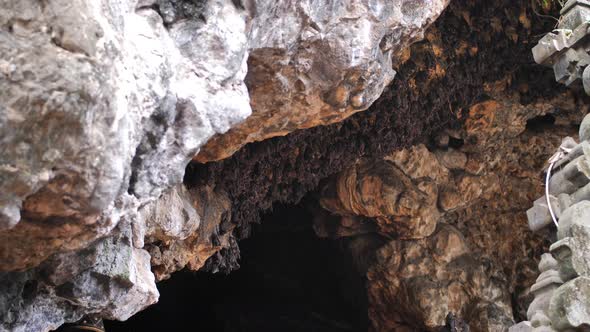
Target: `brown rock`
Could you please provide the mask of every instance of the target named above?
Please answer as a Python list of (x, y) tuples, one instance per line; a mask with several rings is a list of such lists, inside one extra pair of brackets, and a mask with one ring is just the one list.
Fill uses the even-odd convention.
[(350, 224), (350, 220), (355, 220), (354, 216), (374, 218), (379, 232), (385, 234), (402, 238), (421, 238), (430, 235), (434, 230), (440, 214), (436, 205), (436, 201), (438, 194), (438, 186), (437, 181), (442, 181), (448, 178), (448, 171), (441, 167), (436, 167), (437, 160), (425, 147), (420, 146), (410, 151), (402, 151), (375, 163), (362, 162), (340, 174), (334, 182), (324, 188), (320, 203), (325, 209), (342, 216), (341, 224)]
[(498, 177), (493, 174), (480, 176), (463, 175), (459, 177), (451, 184), (444, 187), (439, 196), (439, 205), (443, 211), (449, 211), (464, 207), (472, 204), (486, 192), (497, 192), (498, 182)]
[(435, 152), (436, 156), (439, 161), (445, 168), (450, 169), (456, 169), (460, 170), (465, 169), (467, 162), (467, 156), (462, 152), (457, 150), (450, 148), (446, 150), (436, 150)]
[[(411, 327), (415, 330), (424, 329), (435, 331), (445, 326), (448, 313), (454, 313), (469, 322), (481, 322), (476, 325), (495, 324), (509, 324), (512, 320), (512, 312), (509, 292), (504, 288), (501, 276), (495, 275), (486, 259), (472, 252), (462, 234), (455, 228), (449, 225), (441, 224), (434, 235), (425, 239), (410, 241), (395, 240), (390, 242), (377, 251), (376, 263), (368, 271), (369, 316), (376, 331), (395, 331), (399, 329)], [(473, 328), (472, 331), (499, 331)]]
[[(366, 258), (356, 260), (369, 269), (370, 311), (375, 330), (411, 330), (440, 327), (448, 313), (454, 313), (468, 324), (472, 331), (502, 331), (511, 324), (505, 317), (522, 316), (531, 299), (528, 289), (536, 277), (536, 260), (549, 243), (545, 234), (532, 234), (527, 227), (525, 211), (543, 190), (542, 172), (546, 159), (557, 149), (563, 136), (575, 136), (575, 126), (587, 111), (568, 98), (556, 98), (525, 105), (512, 96), (500, 93), (493, 99), (473, 106), (462, 128), (440, 134), (438, 147), (431, 152), (424, 146), (403, 150), (377, 161), (363, 160), (337, 176), (322, 192), (322, 206), (333, 214), (328, 219), (315, 219), (316, 230), (331, 228), (334, 232), (324, 232), (322, 236), (356, 236), (363, 233), (363, 239), (372, 239), (368, 233), (374, 232), (391, 236), (405, 236), (406, 241), (394, 240), (377, 252), (378, 260), (374, 262)], [(433, 217), (431, 202), (437, 202), (436, 222), (450, 224), (458, 236), (434, 235), (412, 241), (410, 235), (423, 234), (425, 216)], [(472, 266), (478, 273), (467, 279), (459, 274), (464, 272), (443, 267), (458, 259), (454, 252), (479, 262)], [(556, 105), (562, 112), (555, 122), (547, 115)], [(389, 192), (406, 193), (398, 196), (384, 195), (383, 184), (393, 184)], [(517, 299), (514, 314), (506, 299), (507, 293)], [(491, 302), (490, 291), (501, 292), (499, 303)], [(392, 197), (399, 197), (391, 210), (383, 208)], [(373, 257), (371, 252), (365, 249), (355, 256)], [(466, 294), (473, 294), (478, 300), (470, 303)], [(398, 219), (384, 217), (393, 210)], [(420, 206), (419, 210), (403, 209), (407, 206)], [(432, 255), (424, 254), (424, 250), (434, 250)], [(485, 262), (485, 273), (478, 269)], [(422, 276), (431, 275), (427, 283)], [(430, 297), (437, 305), (430, 306)], [(402, 214), (409, 210), (412, 217)], [(362, 248), (372, 247), (365, 243)]]
[[(210, 257), (222, 249), (230, 247), (236, 241), (233, 237), (232, 230), (236, 226), (230, 223), (231, 213), (231, 203), (224, 193), (215, 191), (212, 187), (205, 186), (188, 192), (185, 199), (196, 208), (200, 221), (196, 228), (188, 232), (183, 236), (177, 233), (170, 233), (161, 227), (162, 222), (157, 222), (158, 227), (151, 230), (146, 239), (146, 249), (150, 252), (152, 268), (157, 280), (168, 279), (172, 273), (187, 267), (191, 270), (199, 270)], [(167, 213), (165, 208), (154, 213), (150, 219), (156, 219)]]
[[(366, 110), (379, 96), (396, 74), (391, 64), (404, 58), (404, 52), (407, 46), (421, 39), (426, 29), (448, 5), (449, 0), (417, 0), (402, 2), (358, 0), (347, 4), (339, 3), (321, 6), (311, 11), (308, 1), (298, 1), (285, 5), (278, 5), (254, 18), (246, 82), (251, 100), (252, 115), (241, 124), (224, 134), (215, 136), (201, 150), (194, 160), (203, 163), (227, 158), (248, 143), (285, 135), (296, 130), (339, 122), (358, 112)], [(434, 74), (440, 75), (440, 70)]]

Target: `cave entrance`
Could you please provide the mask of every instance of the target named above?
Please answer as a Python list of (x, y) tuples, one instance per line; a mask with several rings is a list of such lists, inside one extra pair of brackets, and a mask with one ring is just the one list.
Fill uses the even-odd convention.
[(195, 330), (210, 331), (368, 331), (367, 300), (364, 277), (356, 271), (350, 258), (343, 249), (340, 242), (316, 237), (312, 228), (312, 216), (302, 205), (292, 206), (275, 206), (274, 212), (263, 216), (261, 224), (254, 226), (251, 237), (240, 242), (241, 254), (240, 269), (227, 275), (185, 271), (174, 274), (171, 278), (158, 284), (161, 295), (159, 302), (125, 322), (105, 322), (106, 332), (126, 331), (185, 331), (193, 325)]

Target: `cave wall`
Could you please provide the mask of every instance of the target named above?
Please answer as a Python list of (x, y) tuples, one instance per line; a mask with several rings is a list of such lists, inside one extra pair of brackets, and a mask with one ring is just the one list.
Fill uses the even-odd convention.
[[(411, 47), (399, 67), (394, 83), (369, 110), (335, 125), (294, 132), (288, 136), (248, 145), (228, 159), (215, 163), (190, 165), (184, 180), (189, 187), (206, 184), (227, 192), (233, 203), (231, 221), (237, 225), (237, 236), (248, 237), (250, 223), (257, 222), (260, 211), (271, 209), (274, 202), (297, 202), (308, 192), (340, 182), (351, 185), (337, 190), (347, 208), (328, 206), (331, 216), (321, 214), (316, 229), (318, 235), (351, 239), (351, 253), (358, 257), (358, 267), (367, 270), (370, 314), (374, 330), (436, 330), (445, 325), (449, 314), (457, 315), (475, 331), (499, 331), (525, 318), (526, 308), (532, 297), (528, 290), (538, 273), (535, 265), (552, 238), (549, 233), (531, 234), (527, 227), (525, 212), (542, 190), (542, 173), (545, 163), (565, 136), (577, 136), (577, 126), (588, 110), (586, 97), (579, 91), (568, 91), (554, 82), (553, 73), (535, 64), (529, 49), (545, 32), (551, 30), (555, 22), (541, 13), (556, 15), (556, 6), (543, 9), (534, 2), (493, 2), (455, 1), (426, 33), (426, 40)], [(385, 172), (376, 165), (400, 162), (412, 157), (422, 160), (422, 174), (413, 179), (407, 169)], [(233, 248), (222, 250), (208, 262), (208, 266), (232, 267), (237, 253)], [(408, 176), (414, 189), (394, 189), (391, 197), (379, 192), (384, 186)], [(439, 163), (445, 176), (421, 183), (436, 167), (431, 163)], [(367, 175), (366, 184), (357, 178), (364, 174), (362, 164), (376, 172)], [(408, 147), (419, 142), (425, 155)], [(405, 205), (390, 207), (397, 199), (406, 200)], [(411, 252), (432, 253), (409, 258)], [(404, 148), (400, 155), (391, 153)], [(359, 189), (358, 196), (348, 196)], [(465, 276), (459, 272), (474, 271)], [(429, 189), (433, 182), (437, 190)], [(442, 276), (433, 280), (430, 275)]]
[[(187, 164), (214, 134), (224, 134), (251, 116), (253, 120), (242, 125), (233, 150), (248, 142), (286, 134), (293, 130), (339, 121), (370, 106), (395, 75), (390, 64), (408, 45), (420, 39), (426, 29), (448, 4), (448, 0), (348, 1), (184, 0), (19, 1), (5, 0), (0, 7), (0, 259), (2, 328), (12, 330), (47, 330), (89, 314), (123, 320), (158, 300), (155, 282), (188, 264), (198, 270), (208, 257), (223, 247), (237, 248), (231, 225), (227, 223), (223, 191), (203, 188), (188, 191), (180, 184)], [(217, 206), (208, 200), (219, 198)]]
[[(398, 291), (381, 281), (397, 277), (395, 267), (375, 262), (370, 258), (395, 255), (385, 248), (427, 247), (436, 234), (457, 234), (473, 261), (488, 260), (501, 279), (494, 287), (502, 292), (502, 313), (517, 319), (528, 295), (523, 289), (532, 276), (532, 261), (546, 240), (524, 232), (522, 211), (540, 190), (540, 171), (562, 135), (573, 133), (588, 100), (554, 83), (552, 72), (535, 65), (529, 48), (554, 25), (557, 5), (542, 8), (537, 1), (494, 1), (454, 0), (424, 35), (425, 40), (408, 47), (448, 3), (444, 1), (404, 1), (390, 13), (394, 20), (370, 26), (370, 35), (384, 33), (385, 39), (368, 38), (367, 50), (379, 50), (375, 59), (369, 51), (362, 66), (336, 60), (338, 77), (307, 77), (300, 97), (274, 104), (273, 97), (301, 89), (299, 72), (292, 68), (290, 60), (320, 58), (324, 53), (308, 51), (315, 45), (270, 38), (272, 45), (245, 39), (245, 30), (263, 32), (264, 25), (253, 16), (252, 2), (211, 1), (211, 8), (174, 1), (142, 1), (120, 7), (121, 1), (107, 1), (107, 20), (101, 6), (82, 7), (82, 12), (99, 20), (61, 22), (60, 1), (50, 1), (50, 6), (13, 2), (1, 11), (0, 51), (21, 60), (19, 68), (5, 61), (0, 63), (3, 106), (2, 133), (12, 133), (0, 142), (15, 148), (20, 167), (2, 167), (3, 201), (0, 252), (2, 329), (46, 330), (91, 313), (111, 319), (125, 319), (159, 298), (155, 283), (183, 268), (227, 273), (239, 267), (239, 240), (248, 237), (261, 212), (270, 212), (274, 203), (297, 203), (306, 195), (333, 184), (337, 177), (363, 163), (380, 163), (394, 152), (422, 143), (422, 150), (437, 156), (449, 146), (467, 158), (460, 167), (444, 165), (449, 175), (426, 194), (414, 191), (413, 197), (425, 198), (412, 209), (423, 213), (421, 206), (437, 215), (404, 215), (406, 225), (418, 220), (426, 224), (417, 235), (401, 236), (413, 227), (399, 229), (399, 215), (365, 215), (372, 208), (366, 201), (353, 211), (325, 206), (336, 220), (344, 216), (347, 221), (324, 229), (347, 228), (345, 237), (370, 236), (357, 244), (366, 257), (358, 262), (375, 280), (368, 284), (373, 326), (378, 330), (396, 326), (435, 328), (444, 314), (440, 312), (433, 323), (411, 311), (412, 322), (394, 320), (405, 311), (387, 312)], [(23, 55), (34, 53), (37, 46), (47, 50), (47, 63), (64, 63), (52, 73), (63, 80), (72, 108), (58, 106), (63, 91), (53, 85), (34, 85), (21, 92), (18, 83), (37, 79), (22, 68), (37, 72), (36, 64)], [(231, 57), (219, 63), (198, 53), (191, 32), (212, 43), (222, 36)], [(157, 44), (117, 38), (127, 19), (143, 23)], [(273, 10), (296, 21), (295, 27), (323, 29), (291, 11), (291, 6), (273, 7), (270, 2), (257, 2), (262, 17)], [(55, 160), (39, 169), (29, 167), (29, 150), (18, 144), (31, 132), (39, 133), (28, 146), (38, 147), (34, 158)], [(244, 30), (234, 45), (233, 35), (213, 36), (207, 33), (227, 32), (228, 19), (237, 21)], [(80, 97), (66, 70), (91, 76)], [(161, 48), (172, 49), (169, 61), (150, 62), (142, 58)], [(14, 110), (25, 109), (27, 117), (35, 115), (40, 104), (51, 119), (36, 118), (32, 127)], [(253, 121), (238, 125), (251, 110), (249, 104), (225, 103), (252, 98)], [(335, 24), (336, 38), (343, 38), (359, 31)], [(130, 79), (130, 68), (143, 73), (145, 63), (154, 64), (146, 77)], [(63, 26), (67, 22), (90, 28), (71, 35)], [(145, 85), (121, 90), (120, 76)], [(185, 164), (209, 140), (207, 147), (185, 170), (183, 183), (179, 183)], [(513, 254), (521, 250), (525, 259), (523, 271), (518, 271)], [(350, 55), (354, 50), (337, 43), (329, 52)], [(93, 110), (110, 109), (112, 102), (118, 111), (93, 118)], [(107, 32), (111, 45), (90, 29), (97, 25)], [(81, 132), (63, 131), (62, 115)], [(321, 112), (313, 113), (297, 114), (306, 105), (317, 105)], [(261, 84), (258, 79), (278, 74), (287, 78)], [(278, 32), (292, 21), (280, 20), (269, 27)], [(455, 313), (473, 318), (460, 300)], [(557, 125), (544, 125), (545, 121), (532, 119), (550, 114)], [(129, 144), (120, 145), (110, 131), (127, 137)], [(490, 259), (498, 243), (506, 257)], [(79, 147), (76, 133), (93, 134)], [(196, 95), (186, 86), (199, 86), (208, 93)], [(168, 98), (178, 88), (186, 94), (183, 99)], [(380, 172), (387, 179), (410, 176), (402, 171), (396, 175)], [(11, 165), (14, 155), (2, 153), (3, 164)], [(361, 103), (356, 98), (358, 89), (369, 90)], [(307, 16), (320, 20), (330, 13), (314, 12)], [(355, 221), (360, 216), (364, 225), (360, 236)], [(477, 292), (490, 280), (484, 278), (483, 284), (469, 285)], [(262, 94), (245, 96), (245, 86)], [(260, 118), (271, 117), (268, 132)], [(95, 51), (104, 62), (90, 62)], [(244, 80), (246, 65), (262, 72), (251, 71)], [(386, 290), (388, 295), (382, 299), (372, 295)], [(307, 91), (314, 82), (323, 88)], [(40, 98), (16, 98), (23, 93)], [(34, 173), (33, 182), (20, 179)], [(112, 124), (128, 124), (133, 131)], [(118, 68), (118, 61), (130, 66)], [(80, 107), (90, 113), (76, 113)], [(275, 126), (284, 119), (286, 126)]]
[(535, 197), (544, 193), (543, 172), (545, 161), (559, 146), (563, 137), (577, 137), (578, 125), (589, 108), (572, 96), (558, 96), (524, 105), (518, 95), (509, 90), (494, 89), (489, 99), (473, 105), (469, 111), (470, 116), (460, 128), (440, 133), (428, 146), (420, 145), (392, 153), (381, 159), (363, 159), (324, 183), (316, 197), (322, 209), (316, 209), (315, 228), (319, 236), (336, 239), (347, 238), (350, 242), (350, 251), (357, 259), (357, 266), (366, 272), (368, 280), (369, 313), (375, 330), (412, 331), (418, 329), (435, 330), (443, 327), (449, 314), (459, 317), (475, 331), (503, 331), (525, 317), (526, 309), (532, 298), (529, 288), (538, 277), (536, 263), (553, 239), (552, 230), (533, 233), (528, 228), (526, 213)]
[(410, 47), (396, 68), (398, 73), (392, 84), (369, 109), (337, 124), (297, 131), (287, 136), (247, 145), (233, 156), (219, 162), (202, 164), (194, 162), (188, 165), (184, 183), (189, 187), (207, 185), (227, 193), (233, 205), (232, 222), (238, 225), (237, 233), (239, 237), (247, 237), (250, 223), (256, 222), (260, 212), (271, 208), (273, 202), (293, 203), (298, 201), (308, 192), (316, 189), (320, 181), (343, 170), (361, 158), (379, 158), (394, 151), (422, 142), (426, 142), (444, 128), (458, 128), (469, 116), (469, 110), (472, 105), (488, 98), (493, 89), (507, 89), (516, 93), (525, 105), (541, 99), (559, 95), (570, 98), (565, 88), (554, 82), (552, 73), (534, 63), (530, 49), (545, 32), (551, 30), (555, 22), (535, 14), (532, 1), (498, 1), (488, 2), (459, 0), (452, 2), (440, 18), (425, 34), (426, 40)]

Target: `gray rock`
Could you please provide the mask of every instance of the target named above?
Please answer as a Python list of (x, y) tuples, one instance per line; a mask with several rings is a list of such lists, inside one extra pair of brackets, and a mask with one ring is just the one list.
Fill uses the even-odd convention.
[(131, 244), (131, 225), (121, 223), (115, 230), (113, 235), (103, 239), (82, 251), (55, 255), (38, 267), (23, 273), (13, 272), (0, 273), (0, 310), (3, 314), (0, 323), (0, 331), (47, 331), (57, 328), (65, 322), (79, 320), (84, 314), (92, 313), (105, 318), (123, 320), (127, 319), (136, 312), (156, 302), (159, 296), (155, 283), (155, 279), (150, 270), (150, 257), (146, 250), (134, 248)]
[(580, 141), (586, 141), (590, 140), (590, 114), (586, 115), (580, 125), (579, 134)]
[[(7, 28), (0, 31), (0, 133), (0, 212), (1, 239), (9, 239), (0, 243), (0, 270), (14, 270), (32, 267), (63, 248), (61, 241), (68, 242), (67, 249), (81, 248), (112, 229), (120, 216), (159, 197), (166, 189), (182, 181), (185, 166), (212, 134), (224, 132), (250, 114), (249, 98), (243, 81), (246, 71), (246, 39), (234, 37), (246, 34), (246, 12), (234, 6), (231, 1), (215, 1), (208, 5), (208, 12), (215, 20), (188, 19), (165, 26), (160, 16), (153, 9), (137, 8), (134, 1), (103, 1), (91, 4), (84, 1), (49, 1), (43, 9), (38, 1), (5, 1), (0, 10), (0, 24)], [(17, 253), (13, 241), (25, 235), (32, 239), (48, 231), (35, 229), (34, 222), (54, 220), (68, 226), (50, 239), (57, 245), (48, 244), (49, 239), (21, 243)], [(192, 55), (190, 49), (195, 49), (217, 62), (229, 64), (222, 70)], [(233, 47), (242, 48), (239, 54), (218, 44), (218, 40), (225, 40)], [(84, 239), (77, 239), (69, 228), (84, 228)], [(120, 199), (135, 201), (119, 207), (115, 202)], [(198, 47), (189, 43), (198, 37), (200, 41)], [(207, 31), (209, 38), (203, 38), (201, 31)], [(37, 253), (35, 258), (28, 257), (32, 251)]]
[[(583, 141), (578, 145), (569, 137), (562, 141), (561, 147), (568, 149), (569, 152), (556, 162), (553, 169), (560, 169), (551, 175), (549, 184), (550, 200), (553, 210), (558, 218), (561, 218), (563, 213), (571, 206), (579, 202), (590, 199), (590, 165), (588, 161), (590, 157), (590, 147), (587, 141)], [(537, 231), (553, 223), (547, 204), (547, 198), (544, 196), (535, 201), (533, 205), (527, 212), (528, 223), (531, 230)], [(580, 130), (582, 133), (583, 126)]]
[(533, 328), (530, 322), (521, 322), (509, 328), (509, 332), (533, 332)]
[(393, 79), (396, 73), (392, 68), (392, 62), (407, 45), (423, 38), (424, 31), (438, 16), (448, 4), (449, 0), (403, 0), (395, 1), (373, 0), (331, 0), (319, 2), (311, 0), (290, 1), (261, 0), (244, 1), (247, 8), (255, 8), (256, 12), (251, 23), (250, 52), (246, 82), (251, 95), (253, 112), (251, 117), (225, 134), (217, 136), (202, 149), (196, 159), (199, 163), (227, 158), (247, 143), (285, 135), (295, 130), (339, 122), (357, 112), (365, 110), (380, 96), (383, 90)]
[(560, 331), (581, 331), (587, 329), (590, 324), (590, 278), (586, 277), (579, 277), (565, 284), (557, 290), (551, 301), (549, 312), (553, 328)]
[[(590, 324), (590, 278), (590, 225), (589, 221), (590, 211), (589, 190), (584, 186), (571, 195), (560, 193), (561, 211), (557, 233), (558, 241), (552, 244), (550, 248), (551, 254), (544, 254), (539, 267), (541, 274), (531, 289), (535, 296), (527, 311), (527, 316), (530, 321), (512, 327), (509, 331), (527, 331), (529, 326), (534, 327), (533, 331), (575, 331), (587, 329)], [(586, 158), (588, 149), (584, 148), (584, 156), (579, 157), (568, 164), (566, 168), (572, 164), (580, 165), (579, 158)], [(562, 203), (567, 200), (567, 204)]]

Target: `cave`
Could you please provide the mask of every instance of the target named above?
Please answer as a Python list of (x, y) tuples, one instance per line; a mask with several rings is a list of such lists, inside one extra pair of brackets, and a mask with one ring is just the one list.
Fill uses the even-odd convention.
[[(529, 289), (539, 275), (539, 268), (556, 267), (547, 257), (537, 265), (556, 239), (553, 228), (529, 231), (527, 209), (541, 206), (547, 160), (559, 150), (562, 139), (583, 140), (582, 120), (589, 111), (590, 98), (555, 81), (554, 72), (536, 63), (530, 49), (557, 25), (561, 0), (447, 0), (359, 1), (355, 3), (401, 4), (386, 27), (379, 18), (353, 23), (365, 16), (348, 13), (327, 34), (336, 31), (335, 44), (328, 38), (304, 42), (324, 27), (302, 14), (308, 9), (266, 1), (148, 0), (126, 13), (119, 0), (97, 0), (108, 13), (96, 20), (80, 20), (100, 13), (95, 7), (65, 8), (65, 22), (45, 12), (57, 12), (53, 0), (36, 3), (26, 17), (19, 16), (16, 0), (9, 0), (11, 20), (0, 21), (11, 37), (0, 41), (26, 65), (13, 66), (0, 57), (0, 74), (15, 80), (0, 95), (0, 106), (10, 105), (8, 115), (0, 118), (0, 148), (21, 164), (0, 165), (0, 226), (0, 331), (48, 331), (89, 318), (103, 321), (107, 332), (184, 330), (225, 331), (407, 331), (496, 332), (528, 319), (527, 309), (536, 295)], [(39, 85), (35, 70), (16, 72), (39, 56), (51, 75), (64, 80)], [(363, 50), (344, 37), (357, 36), (359, 27), (370, 27), (379, 38)], [(298, 31), (290, 35), (266, 22), (285, 23), (278, 18), (304, 16), (301, 27), (289, 20), (281, 29)], [(359, 68), (337, 62), (370, 49)], [(281, 40), (269, 48), (252, 27)], [(21, 33), (51, 33), (51, 39), (22, 38)], [(121, 33), (127, 19), (143, 28)], [(324, 57), (334, 44), (339, 57)], [(312, 13), (333, 17), (321, 7)], [(56, 23), (56, 34), (45, 26)], [(72, 33), (67, 27), (84, 26)]]
[(320, 239), (314, 234), (311, 214), (302, 202), (297, 205), (275, 205), (272, 211), (261, 216), (261, 223), (253, 226), (251, 237), (240, 242), (239, 269), (229, 274), (203, 272), (181, 271), (159, 284), (160, 301), (125, 322), (105, 321), (105, 327), (108, 332), (145, 331), (176, 331), (185, 330), (198, 322), (198, 328), (213, 332), (254, 331), (364, 331), (368, 330), (367, 301), (364, 276), (355, 267), (341, 240)]

